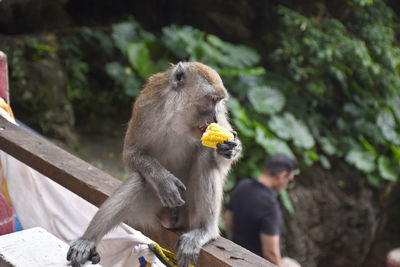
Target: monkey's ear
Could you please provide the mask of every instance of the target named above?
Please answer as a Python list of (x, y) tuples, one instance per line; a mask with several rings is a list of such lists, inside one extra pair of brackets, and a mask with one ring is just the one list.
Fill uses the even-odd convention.
[(171, 83), (174, 88), (178, 88), (181, 84), (182, 85), (185, 79), (186, 71), (186, 69), (182, 62), (180, 62), (176, 65), (175, 65), (172, 71), (171, 79)]

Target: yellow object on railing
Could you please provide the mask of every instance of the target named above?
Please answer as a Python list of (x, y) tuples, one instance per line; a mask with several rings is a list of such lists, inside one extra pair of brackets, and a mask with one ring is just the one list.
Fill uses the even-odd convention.
[(219, 125), (215, 123), (211, 123), (207, 128), (202, 137), (202, 145), (216, 149), (218, 143), (224, 143), (225, 140), (232, 140), (234, 139), (234, 135), (229, 131), (225, 129)]
[[(161, 247), (161, 246), (156, 243), (152, 243), (148, 244), (148, 247), (164, 265), (168, 267), (178, 267), (177, 264), (177, 260), (176, 255), (172, 252), (168, 250)], [(139, 263), (138, 267), (148, 267), (150, 263), (146, 262), (146, 261), (143, 257), (139, 259), (140, 265)], [(193, 265), (189, 265), (189, 267), (196, 267)]]

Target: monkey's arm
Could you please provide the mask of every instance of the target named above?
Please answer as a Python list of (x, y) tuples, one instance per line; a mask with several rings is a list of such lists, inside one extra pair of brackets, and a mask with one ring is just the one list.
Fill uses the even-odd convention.
[(159, 198), (163, 206), (173, 208), (178, 206), (182, 206), (185, 202), (182, 198), (179, 189), (185, 191), (186, 189), (185, 185), (176, 177), (160, 164), (156, 159), (149, 155), (143, 153), (141, 149), (134, 145), (131, 145), (124, 150), (124, 161), (130, 168), (132, 170), (139, 172), (153, 187), (156, 191)]

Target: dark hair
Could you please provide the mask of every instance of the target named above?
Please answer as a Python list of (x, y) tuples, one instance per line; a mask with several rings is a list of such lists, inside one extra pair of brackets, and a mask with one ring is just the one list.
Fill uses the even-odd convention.
[(293, 159), (283, 154), (277, 153), (268, 158), (265, 164), (265, 166), (266, 172), (272, 176), (276, 176), (277, 175), (281, 172), (283, 171), (287, 171), (289, 173), (292, 171), (296, 170), (298, 168), (298, 164), (296, 159)]

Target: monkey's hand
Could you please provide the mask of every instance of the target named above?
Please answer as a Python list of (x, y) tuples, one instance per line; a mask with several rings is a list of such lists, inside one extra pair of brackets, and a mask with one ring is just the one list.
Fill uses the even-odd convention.
[(170, 175), (161, 181), (159, 183), (156, 187), (157, 192), (161, 202), (164, 207), (174, 208), (185, 204), (185, 202), (182, 198), (179, 190), (186, 191), (186, 188), (184, 184), (177, 178), (174, 175), (170, 174)]
[(79, 267), (85, 263), (87, 260), (92, 261), (93, 264), (97, 264), (100, 260), (100, 257), (96, 250), (96, 248), (94, 242), (86, 239), (80, 238), (72, 243), (67, 254), (67, 261), (71, 261), (71, 265), (74, 267)]
[(221, 143), (217, 144), (217, 153), (222, 156), (228, 159), (232, 159), (239, 155), (242, 149), (242, 146), (240, 141), (237, 137), (237, 133), (234, 131), (233, 130), (234, 140), (225, 140), (223, 144)]

